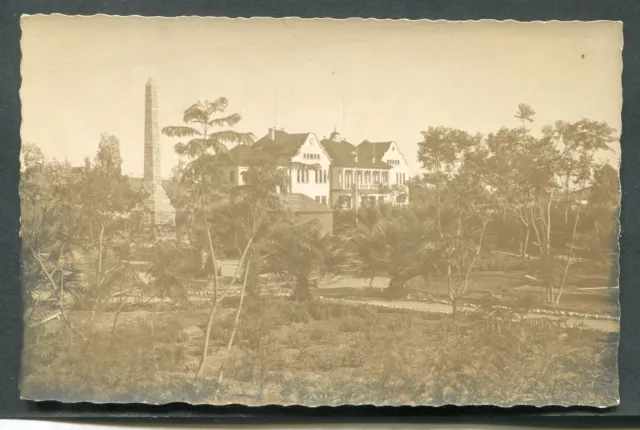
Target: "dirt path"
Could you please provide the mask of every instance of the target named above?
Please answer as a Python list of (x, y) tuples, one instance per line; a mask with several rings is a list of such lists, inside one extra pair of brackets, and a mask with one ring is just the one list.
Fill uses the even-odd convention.
[[(587, 318), (575, 316), (563, 316), (549, 315), (533, 312), (523, 315), (523, 319), (536, 320), (543, 319), (557, 321), (559, 325), (566, 327), (578, 327), (610, 333), (617, 333), (620, 329), (620, 322), (614, 319), (594, 318)], [(323, 301), (328, 302), (351, 305), (365, 305), (433, 313), (451, 314), (452, 310), (452, 306), (448, 304), (411, 301), (393, 301), (393, 302), (378, 300), (331, 299), (327, 298), (321, 298)], [(466, 305), (462, 305), (458, 307), (462, 311), (475, 312), (477, 308)]]

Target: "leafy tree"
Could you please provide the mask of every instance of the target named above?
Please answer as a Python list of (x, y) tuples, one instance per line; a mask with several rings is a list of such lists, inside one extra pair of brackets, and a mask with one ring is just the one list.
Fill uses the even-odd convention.
[[(582, 193), (593, 178), (596, 165), (595, 158), (596, 154), (610, 149), (609, 144), (615, 140), (615, 131), (604, 122), (583, 119), (574, 123), (559, 121), (552, 126), (548, 126), (543, 129), (543, 136), (538, 147), (540, 156), (557, 180), (545, 190), (538, 190), (536, 197), (536, 204), (532, 206), (533, 227), (541, 250), (541, 265), (547, 289), (547, 300), (551, 303), (558, 304), (566, 285), (570, 267), (575, 261), (575, 251), (579, 220), (584, 207)], [(564, 223), (553, 222), (552, 212), (559, 204), (564, 205), (565, 211)], [(554, 246), (552, 231), (566, 232), (566, 244), (562, 247)], [(573, 215), (573, 220), (569, 220), (569, 214)]]
[(489, 134), (486, 140), (488, 155), (486, 162), (487, 182), (491, 187), (497, 205), (497, 209), (502, 215), (502, 224), (510, 219), (516, 221), (520, 225), (519, 250), (522, 262), (528, 257), (532, 225), (530, 210), (533, 196), (537, 189), (543, 189), (551, 184), (553, 179), (552, 175), (540, 156), (537, 152), (539, 146), (534, 138), (520, 130), (503, 128), (497, 132)]
[(593, 182), (591, 192), (589, 198), (589, 203), (593, 206), (606, 207), (610, 208), (618, 205), (620, 200), (620, 190), (619, 175), (617, 169), (606, 163), (598, 167), (596, 167), (593, 173)]
[(88, 299), (93, 302), (90, 319), (93, 318), (99, 302), (104, 296), (103, 289), (108, 289), (123, 277), (127, 278), (131, 277), (129, 264), (120, 258), (120, 251), (128, 248), (132, 241), (132, 234), (136, 229), (126, 230), (127, 222), (135, 209), (141, 206), (148, 193), (146, 189), (134, 189), (127, 177), (123, 176), (121, 172), (122, 159), (120, 155), (118, 140), (114, 136), (103, 134), (93, 165), (87, 165), (79, 185), (78, 195), (81, 200), (80, 211), (84, 220), (84, 238), (88, 239), (94, 264), (93, 288), (89, 291)]
[(442, 127), (430, 127), (423, 135), (423, 141), (418, 143), (418, 159), (429, 172), (424, 178), (433, 184), (435, 207), (436, 230), (438, 239), (437, 248), (437, 264), (446, 275), (449, 297), (456, 313), (458, 300), (467, 292), (470, 276), (484, 244), (485, 231), (493, 211), (493, 204), (489, 199), (487, 161), (487, 152), (482, 146), (482, 136), (470, 134), (464, 131)]
[[(126, 177), (122, 175), (118, 141), (115, 137), (105, 134), (101, 139), (94, 163), (86, 162), (84, 168), (72, 168), (68, 163), (48, 162), (33, 148), (27, 147), (22, 204), (26, 210), (39, 215), (37, 225), (23, 225), (24, 256), (36, 262), (41, 272), (59, 297), (61, 312), (64, 292), (71, 293), (80, 304), (90, 305), (92, 310), (90, 320), (94, 316), (97, 306), (111, 286), (131, 275), (127, 262), (120, 257), (131, 241), (130, 215), (132, 210), (142, 202), (145, 196), (144, 190), (134, 190)], [(31, 230), (33, 234), (25, 235), (26, 230)], [(64, 282), (66, 277), (70, 280), (76, 282)]]

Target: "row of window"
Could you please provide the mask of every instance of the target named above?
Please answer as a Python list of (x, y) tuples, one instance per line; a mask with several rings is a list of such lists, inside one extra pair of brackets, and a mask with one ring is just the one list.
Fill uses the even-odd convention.
[[(379, 183), (388, 184), (388, 172), (382, 172), (381, 174), (378, 172), (364, 172), (363, 176), (361, 172), (357, 172), (358, 183)], [(328, 183), (328, 175), (327, 170), (313, 170), (314, 182), (317, 183)], [(296, 169), (296, 178), (298, 183), (309, 183), (311, 170), (306, 170)], [(396, 183), (400, 184), (404, 184), (406, 179), (405, 173), (396, 173)], [(353, 185), (353, 174), (347, 174), (345, 177), (347, 186)], [(236, 177), (236, 171), (230, 171), (229, 176), (230, 182), (235, 183)], [(339, 173), (338, 180), (341, 185), (343, 185), (343, 177), (342, 173)]]
[[(377, 171), (372, 174), (369, 172), (365, 172), (363, 176), (359, 171), (357, 177), (357, 182), (366, 184), (371, 183), (377, 183), (388, 184), (389, 180), (388, 176), (388, 172), (384, 172), (380, 175)], [(396, 184), (404, 184), (406, 180), (406, 173), (396, 173)], [(349, 186), (353, 184), (354, 178), (352, 174), (348, 174), (344, 176), (346, 180), (346, 185)], [(343, 180), (342, 173), (340, 173), (338, 179), (340, 184), (343, 185)]]
[[(363, 172), (357, 172), (357, 183), (379, 183), (388, 184), (389, 180), (388, 172)], [(343, 176), (348, 186), (354, 183), (354, 176), (352, 173), (348, 173)], [(340, 184), (343, 184), (343, 178), (342, 173), (339, 173), (338, 178)]]
[(391, 165), (400, 165), (400, 161), (398, 160), (387, 160), (387, 163)]
[(316, 201), (321, 203), (325, 205), (327, 204), (327, 197), (325, 196), (316, 196), (315, 199)]
[(320, 159), (320, 154), (311, 154), (305, 153), (304, 155), (303, 153), (303, 158), (306, 159), (316, 159), (316, 160)]
[(309, 183), (310, 179), (310, 173), (313, 172), (314, 180), (315, 183), (328, 183), (328, 174), (327, 170), (314, 170), (312, 171), (308, 169), (307, 170), (297, 169), (296, 172), (296, 179), (298, 183)]

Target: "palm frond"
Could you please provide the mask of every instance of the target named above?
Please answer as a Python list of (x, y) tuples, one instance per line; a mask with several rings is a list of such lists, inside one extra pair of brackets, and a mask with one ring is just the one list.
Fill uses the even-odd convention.
[(232, 143), (244, 145), (250, 145), (254, 143), (255, 138), (252, 133), (241, 133), (229, 130), (223, 130), (212, 133), (208, 136), (208, 140), (214, 143), (219, 144), (223, 144)]
[(216, 118), (209, 121), (208, 124), (210, 126), (215, 126), (220, 127), (227, 126), (231, 126), (231, 127), (235, 125), (242, 119), (240, 114), (235, 113), (230, 115), (226, 117)]
[(229, 103), (227, 98), (223, 97), (221, 97), (212, 102), (206, 102), (206, 110), (208, 114), (224, 112), (227, 108)]
[(183, 122), (187, 123), (191, 123), (195, 122), (203, 125), (207, 123), (209, 115), (207, 111), (207, 106), (201, 102), (197, 102), (189, 107), (185, 110), (183, 118)]
[(200, 135), (201, 133), (195, 129), (191, 127), (185, 126), (167, 126), (162, 129), (162, 133), (170, 137), (190, 137)]

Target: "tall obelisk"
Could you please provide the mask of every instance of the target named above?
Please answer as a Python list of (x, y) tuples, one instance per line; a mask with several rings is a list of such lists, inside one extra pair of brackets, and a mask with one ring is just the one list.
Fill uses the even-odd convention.
[(175, 221), (175, 211), (165, 191), (162, 183), (161, 168), (161, 155), (159, 139), (158, 110), (158, 93), (157, 88), (152, 78), (149, 78), (145, 88), (145, 129), (144, 152), (144, 179), (148, 186), (151, 190), (151, 194), (145, 203), (151, 214), (151, 220), (154, 225), (174, 225)]

